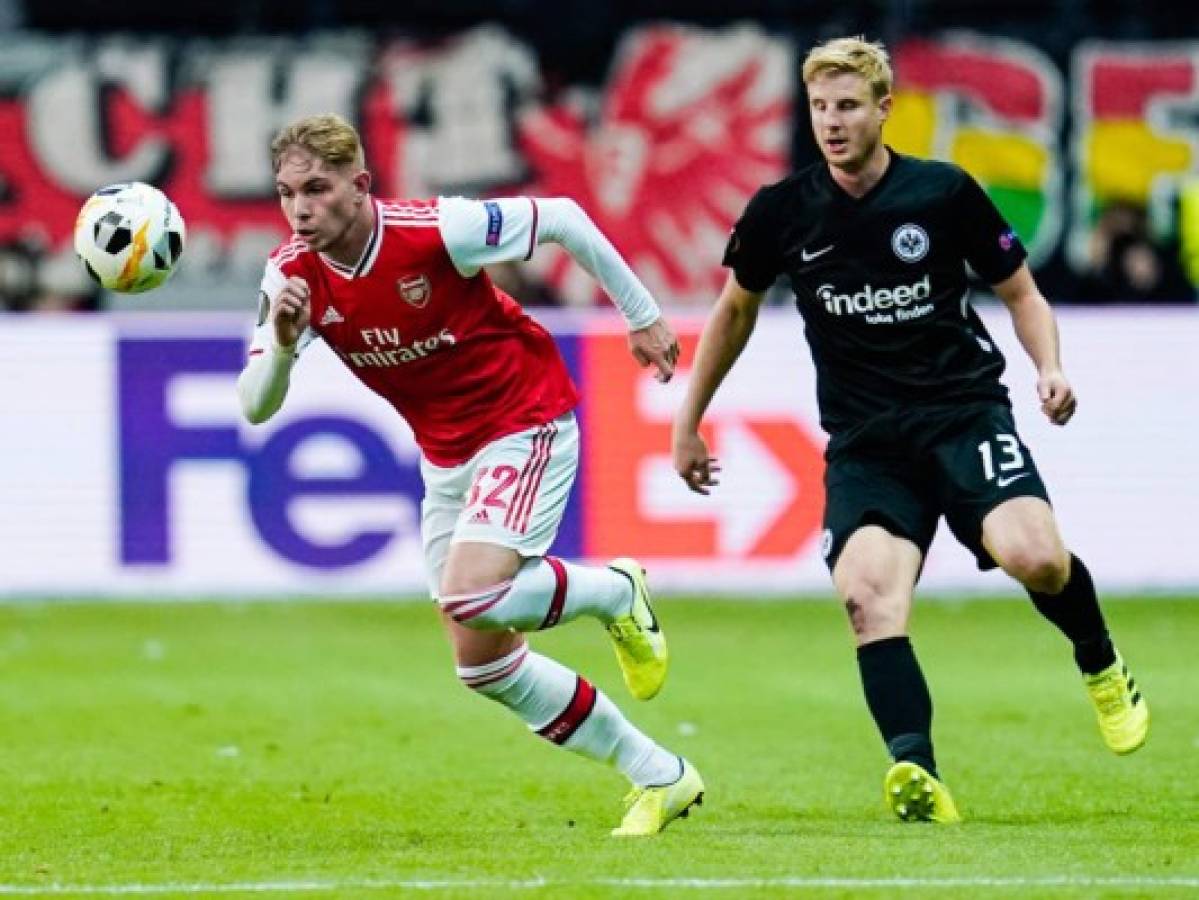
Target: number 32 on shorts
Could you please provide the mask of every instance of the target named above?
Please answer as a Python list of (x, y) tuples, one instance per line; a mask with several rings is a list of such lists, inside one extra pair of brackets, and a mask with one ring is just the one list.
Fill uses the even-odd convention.
[(512, 499), (509, 494), (519, 477), (519, 471), (515, 466), (504, 464), (489, 467), (484, 465), (476, 471), (468, 496), (466, 508), (469, 512), (479, 509), (508, 510)]
[(994, 481), (1001, 488), (1024, 476), (1027, 472), (1016, 474), (1004, 474), (1025, 468), (1025, 459), (1018, 438), (1013, 434), (999, 433), (992, 439), (982, 441), (977, 448), (982, 460), (983, 473), (987, 481)]

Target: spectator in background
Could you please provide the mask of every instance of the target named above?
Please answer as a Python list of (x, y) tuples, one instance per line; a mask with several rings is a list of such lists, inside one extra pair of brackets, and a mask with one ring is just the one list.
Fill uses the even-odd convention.
[(36, 272), (36, 260), (31, 250), (22, 244), (0, 245), (0, 311), (14, 311), (26, 309), (29, 301), (35, 292)]
[(1125, 202), (1115, 202), (1106, 207), (1100, 215), (1092, 235), (1089, 266), (1080, 278), (1076, 298), (1078, 302), (1092, 304), (1162, 304), (1195, 302), (1195, 289), (1186, 276), (1178, 256), (1155, 243), (1150, 235), (1145, 208)]
[(62, 312), (93, 311), (98, 308), (99, 292), (80, 272), (77, 260), (71, 255), (65, 258), (49, 254), (43, 242), (35, 238), (27, 238), (0, 245), (0, 312)]

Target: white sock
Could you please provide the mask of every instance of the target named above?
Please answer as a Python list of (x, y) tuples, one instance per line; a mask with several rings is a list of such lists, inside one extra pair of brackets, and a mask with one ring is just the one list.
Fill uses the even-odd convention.
[(636, 785), (647, 786), (673, 783), (681, 774), (681, 760), (633, 726), (604, 694), (574, 672), (551, 659), (533, 652), (525, 645), (502, 658), (480, 666), (456, 668), (459, 678), (469, 687), (511, 709), (537, 734), (587, 758), (612, 764)]
[(632, 601), (632, 584), (627, 576), (606, 567), (584, 567), (549, 556), (527, 560), (511, 580), (469, 593), (439, 597), (440, 606), (460, 624), (483, 630), (513, 629), (524, 632), (549, 628), (584, 615), (591, 616), (606, 624), (629, 611)]

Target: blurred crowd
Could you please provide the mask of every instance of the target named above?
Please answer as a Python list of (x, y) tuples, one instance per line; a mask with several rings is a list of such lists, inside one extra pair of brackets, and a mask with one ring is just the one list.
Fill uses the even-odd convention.
[[(802, 5), (784, 0), (746, 0), (735, 9), (713, 0), (596, 3), (567, 0), (507, 0), (410, 0), (399, 23), (395, 11), (367, 0), (252, 0), (246, 4), (216, 5), (184, 0), (169, 4), (137, 0), (115, 5), (94, 0), (0, 0), (0, 32), (24, 28), (58, 34), (109, 31), (230, 36), (358, 27), (404, 29), (423, 36), (449, 34), (486, 20), (498, 21), (537, 48), (547, 82), (568, 84), (603, 78), (621, 31), (638, 22), (673, 19), (714, 27), (745, 18), (805, 39), (860, 31), (889, 40), (938, 28), (989, 28), (1028, 39), (1034, 33), (1039, 46), (1060, 62), (1080, 36), (1142, 40), (1173, 38), (1195, 30), (1185, 5), (1155, 0), (1011, 0), (1001, 8), (952, 0), (820, 0)], [(1112, 202), (1097, 214), (1086, 252), (1058, 253), (1037, 265), (1038, 281), (1053, 302), (1075, 304), (1195, 304), (1199, 279), (1199, 178), (1182, 188), (1166, 234), (1146, 208), (1127, 202)], [(90, 284), (68, 248), (56, 247), (35, 229), (0, 242), (0, 310), (42, 312), (103, 310), (109, 300)], [(498, 284), (529, 306), (560, 306), (564, 301), (533, 267), (510, 264), (491, 271)], [(790, 293), (783, 285), (771, 293), (771, 302), (790, 303)], [(0, 165), (0, 208), (10, 192)], [(191, 288), (202, 304), (207, 285)], [(797, 139), (794, 163), (806, 162)]]
[(1092, 231), (1086, 267), (1079, 274), (1074, 298), (1075, 302), (1094, 304), (1174, 304), (1195, 302), (1196, 293), (1184, 267), (1179, 243), (1167, 244), (1155, 239), (1150, 232), (1146, 209), (1127, 203), (1112, 203), (1101, 212)]
[(84, 274), (82, 266), (71, 256), (51, 253), (44, 242), (33, 237), (25, 237), (0, 246), (0, 310), (11, 312), (35, 312), (52, 313), (96, 311), (101, 308), (101, 292), (90, 283)]
[[(1127, 203), (1114, 203), (1103, 210), (1096, 221), (1083, 266), (1060, 274), (1061, 265), (1037, 276), (1050, 299), (1057, 304), (1094, 305), (1194, 304), (1199, 298), (1195, 279), (1199, 278), (1199, 235), (1190, 242), (1157, 238), (1151, 232), (1146, 209)], [(51, 253), (45, 243), (32, 237), (0, 247), (0, 311), (57, 313), (95, 311), (105, 308), (105, 297), (84, 276), (72, 254), (64, 252)], [(531, 266), (515, 263), (489, 267), (489, 274), (500, 287), (529, 307), (567, 305)], [(783, 282), (770, 295), (769, 302), (780, 304), (792, 303), (792, 295)], [(659, 298), (669, 306), (671, 298)]]

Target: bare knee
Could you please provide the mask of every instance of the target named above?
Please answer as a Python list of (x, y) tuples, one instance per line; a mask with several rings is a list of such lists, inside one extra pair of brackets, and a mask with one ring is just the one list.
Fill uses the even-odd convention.
[(866, 571), (849, 574), (839, 586), (851, 627), (859, 644), (906, 633), (908, 603), (894, 591), (889, 589), (886, 580), (871, 572)]
[(443, 575), (440, 585), (440, 598), (454, 597), (479, 593), (490, 589), (497, 585), (509, 582), (510, 578), (504, 578), (492, 571), (458, 568), (453, 570), (447, 570)]
[(983, 521), (983, 543), (1003, 570), (1029, 590), (1040, 593), (1057, 594), (1065, 587), (1070, 575), (1070, 558), (1059, 534), (1054, 516), (1048, 504), (1038, 498), (1014, 498), (993, 509)]
[(450, 596), (475, 593), (509, 581), (517, 574), (523, 560), (515, 550), (501, 546), (474, 542), (452, 543), (440, 580), (439, 587), (442, 596)]
[(1010, 542), (994, 555), (1005, 573), (1018, 581), (1027, 589), (1041, 593), (1055, 594), (1060, 592), (1068, 579), (1068, 559), (1063, 551), (1046, 541), (1039, 541), (1032, 537)]
[(509, 657), (526, 646), (522, 634), (508, 630), (496, 630), (486, 631), (474, 629), (458, 623), (448, 614), (443, 612), (442, 616), (452, 650), (459, 677), (471, 687), (475, 686), (463, 671), (467, 669), (485, 667)]
[(882, 639), (906, 634), (913, 587), (919, 572), (922, 555), (915, 543), (891, 534), (878, 526), (864, 526), (850, 537), (834, 569), (833, 576), (838, 592), (843, 599), (856, 640), (859, 645)]
[(458, 625), (481, 631), (507, 630), (509, 624), (496, 610), (512, 589), (514, 579), (520, 564), (520, 559), (514, 551), (477, 544), (465, 546), (455, 545), (441, 576), (437, 600), (443, 615)]
[(1033, 542), (1029, 541), (1009, 548), (999, 561), (1004, 571), (1029, 590), (1053, 595), (1061, 592), (1069, 578), (1069, 557), (1062, 549), (1048, 542)]

